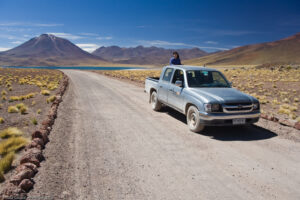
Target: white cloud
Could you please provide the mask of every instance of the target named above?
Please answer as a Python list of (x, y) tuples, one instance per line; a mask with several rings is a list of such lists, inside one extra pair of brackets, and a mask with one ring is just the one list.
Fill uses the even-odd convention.
[(49, 23), (36, 23), (20, 22), (10, 22), (8, 23), (0, 23), (0, 26), (28, 26), (43, 27), (51, 27), (62, 26), (65, 24)]
[(93, 52), (95, 50), (100, 47), (99, 45), (90, 43), (77, 43), (76, 45), (84, 50), (89, 52)]
[(14, 44), (20, 44), (24, 42), (21, 41), (14, 41), (10, 43)]
[(94, 33), (80, 33), (80, 35), (87, 36), (100, 36), (98, 34)]
[(32, 26), (43, 27), (53, 27), (60, 26), (64, 26), (64, 24), (31, 24)]
[(181, 47), (200, 48), (201, 49), (218, 50), (228, 50), (228, 48), (218, 47), (201, 46), (188, 44), (180, 42), (171, 42), (159, 40), (154, 40), (150, 41), (146, 40), (139, 40), (138, 43), (145, 46), (153, 46), (168, 47), (172, 46), (172, 47), (176, 46)]
[(3, 51), (5, 51), (11, 49), (11, 48), (4, 47), (0, 47), (0, 52)]
[(108, 37), (98, 37), (95, 39), (102, 40), (111, 40), (113, 38), (110, 36), (106, 36)]
[(14, 35), (8, 34), (0, 34), (0, 38), (2, 38), (10, 40), (24, 40), (24, 38), (23, 37), (19, 37)]
[(172, 42), (157, 40), (148, 41), (146, 40), (139, 40), (141, 41), (137, 41), (140, 43), (147, 46), (187, 46), (187, 45), (183, 43), (179, 43), (175, 42), (177, 43)]
[(213, 31), (212, 34), (215, 35), (230, 36), (240, 36), (244, 35), (255, 34), (260, 33), (255, 31), (241, 30), (215, 30), (217, 31)]
[(69, 39), (74, 40), (83, 38), (85, 37), (80, 36), (67, 33), (48, 33), (54, 35), (55, 35), (55, 36)]
[(214, 41), (206, 41), (203, 43), (210, 44), (218, 44), (218, 42)]

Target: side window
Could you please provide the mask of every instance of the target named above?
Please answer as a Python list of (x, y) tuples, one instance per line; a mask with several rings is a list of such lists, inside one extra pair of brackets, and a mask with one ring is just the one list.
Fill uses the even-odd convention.
[(165, 72), (163, 77), (163, 81), (165, 81), (169, 82), (172, 76), (173, 69), (171, 68), (167, 68)]
[(226, 81), (224, 79), (219, 72), (212, 72), (213, 80), (214, 83), (221, 83), (227, 85)]
[(177, 69), (176, 71), (175, 69), (174, 75), (172, 81), (172, 82), (174, 85), (176, 81), (179, 80), (183, 82), (184, 84), (184, 75), (182, 70)]

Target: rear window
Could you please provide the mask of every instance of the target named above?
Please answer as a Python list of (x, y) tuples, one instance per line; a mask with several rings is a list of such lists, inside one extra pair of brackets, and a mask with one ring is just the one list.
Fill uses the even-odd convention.
[(168, 81), (169, 82), (170, 81), (172, 76), (173, 70), (172, 68), (167, 68), (165, 72), (163, 77), (163, 81)]

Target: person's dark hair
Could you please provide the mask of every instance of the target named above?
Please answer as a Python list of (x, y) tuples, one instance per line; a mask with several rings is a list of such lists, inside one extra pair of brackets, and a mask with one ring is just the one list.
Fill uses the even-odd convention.
[(176, 54), (179, 59), (179, 55), (177, 51), (175, 51), (174, 50), (173, 55)]

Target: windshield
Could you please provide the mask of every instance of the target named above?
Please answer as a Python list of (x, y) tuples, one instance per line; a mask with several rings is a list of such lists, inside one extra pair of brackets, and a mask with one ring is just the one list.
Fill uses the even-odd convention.
[(213, 71), (197, 70), (188, 70), (186, 73), (189, 87), (230, 87), (229, 83), (221, 73), (217, 71)]

